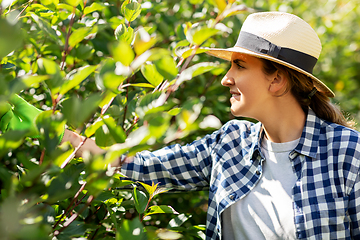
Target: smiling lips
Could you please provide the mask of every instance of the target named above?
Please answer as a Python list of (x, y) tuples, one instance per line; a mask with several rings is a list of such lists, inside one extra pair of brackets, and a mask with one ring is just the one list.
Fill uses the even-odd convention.
[(232, 97), (235, 97), (233, 98), (240, 96), (241, 94), (237, 92), (230, 91)]

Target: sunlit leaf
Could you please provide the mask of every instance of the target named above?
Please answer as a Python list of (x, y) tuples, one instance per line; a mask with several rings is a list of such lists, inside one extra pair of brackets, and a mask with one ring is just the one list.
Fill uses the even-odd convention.
[(194, 54), (198, 54), (203, 53), (207, 51), (208, 51), (208, 50), (201, 48), (197, 48), (194, 52), (194, 49), (193, 48), (189, 48), (184, 51), (182, 53), (181, 57), (183, 58), (187, 58), (192, 55)]
[(77, 29), (74, 31), (72, 33), (69, 38), (69, 42), (68, 42), (70, 47), (74, 47), (77, 44), (82, 41), (90, 34), (96, 33), (97, 31), (97, 26), (92, 26), (94, 27), (85, 27)]
[(156, 69), (156, 68), (154, 64), (144, 64), (143, 66), (142, 64), (141, 71), (142, 73), (148, 82), (155, 86), (159, 85), (163, 80), (164, 79), (162, 75), (160, 75)]
[(150, 84), (146, 83), (132, 83), (134, 84), (129, 84), (129, 86), (138, 87), (150, 88), (154, 88), (154, 86)]
[(178, 214), (178, 212), (174, 210), (171, 206), (162, 205), (158, 206), (157, 205), (153, 206), (149, 207), (149, 208), (145, 215), (147, 216), (149, 215), (158, 214), (169, 213), (174, 214)]
[(82, 0), (65, 0), (66, 2), (67, 3), (72, 6), (75, 7), (79, 5), (81, 1)]
[(117, 40), (127, 42), (125, 43), (131, 44), (134, 38), (134, 30), (129, 25), (128, 27), (123, 23), (122, 23), (115, 29), (115, 33), (114, 33)]
[(87, 128), (85, 131), (85, 135), (86, 137), (90, 137), (95, 134), (96, 130), (100, 128), (104, 123), (104, 121), (102, 120), (98, 121), (97, 121), (88, 127)]
[(108, 118), (103, 118), (104, 123), (105, 123), (108, 128), (111, 135), (114, 139), (116, 143), (122, 143), (125, 141), (126, 137), (126, 135), (121, 126), (118, 126), (115, 121), (112, 117), (106, 117)]
[(192, 41), (194, 44), (199, 46), (209, 38), (213, 36), (219, 32), (219, 30), (218, 29), (210, 28), (202, 28), (197, 30), (196, 30), (194, 34), (192, 36)]
[(121, 7), (121, 11), (124, 16), (127, 20), (127, 21), (131, 22), (135, 20), (139, 15), (141, 11), (141, 4), (140, 4), (135, 1), (129, 0), (125, 0), (127, 1), (124, 1)]
[(178, 233), (174, 231), (171, 231), (167, 229), (159, 229), (157, 232), (157, 236), (159, 239), (168, 240), (174, 240), (182, 238), (182, 234)]
[(103, 124), (101, 126), (97, 125), (94, 127), (98, 127), (95, 131), (95, 142), (97, 146), (105, 148), (114, 145), (116, 142), (114, 138), (113, 138), (107, 125)]
[(157, 41), (157, 40), (156, 36), (150, 36), (148, 32), (143, 28), (139, 28), (141, 29), (137, 30), (134, 43), (134, 49), (137, 55), (139, 55), (143, 53), (147, 50), (154, 46)]
[(191, 80), (192, 78), (204, 73), (212, 70), (219, 66), (217, 65), (219, 64), (208, 62), (202, 62), (204, 63), (199, 63), (192, 66), (188, 68), (182, 72), (181, 73), (177, 81), (178, 84), (180, 84), (185, 81)]
[(88, 65), (80, 68), (68, 75), (67, 79), (61, 87), (60, 92), (60, 94), (64, 94), (73, 88), (77, 86), (84, 80), (92, 73), (96, 70), (97, 66), (90, 66)]
[(27, 132), (28, 131), (11, 131), (5, 133), (0, 136), (0, 157), (1, 157), (7, 153), (10, 149), (15, 149), (19, 147), (22, 143)]
[(95, 11), (101, 11), (106, 7), (102, 4), (97, 2), (93, 2), (90, 6), (85, 7), (84, 11), (84, 15), (86, 15)]
[(174, 60), (171, 56), (164, 56), (163, 58), (155, 62), (155, 65), (157, 70), (164, 78), (168, 80), (172, 80), (175, 78), (178, 73), (178, 68), (177, 70), (176, 64)]
[(224, 18), (229, 17), (234, 15), (239, 14), (243, 12), (249, 11), (249, 7), (248, 9), (244, 4), (240, 5), (235, 5), (230, 8), (225, 10), (225, 11), (222, 12), (222, 17)]
[(220, 12), (224, 11), (225, 7), (226, 9), (227, 4), (225, 0), (214, 0), (217, 7), (220, 11)]
[(187, 216), (184, 214), (180, 214), (174, 218), (169, 222), (168, 227), (178, 227), (180, 226), (185, 222), (192, 216), (190, 215), (191, 216)]
[(135, 56), (134, 52), (129, 44), (125, 42), (121, 41), (120, 42), (111, 48), (114, 59), (115, 60), (120, 62), (124, 65), (126, 66), (130, 66), (131, 62), (134, 60)]

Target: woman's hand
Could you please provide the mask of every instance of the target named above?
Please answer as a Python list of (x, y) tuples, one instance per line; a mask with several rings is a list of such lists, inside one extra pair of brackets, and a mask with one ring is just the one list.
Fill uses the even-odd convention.
[(71, 145), (75, 148), (79, 147), (78, 151), (77, 151), (75, 156), (77, 157), (81, 157), (84, 152), (88, 151), (92, 154), (102, 154), (106, 152), (105, 150), (97, 146), (94, 140), (89, 138), (85, 138), (84, 136), (81, 136), (75, 132), (65, 129), (65, 132), (62, 140), (61, 143), (66, 142), (70, 142)]

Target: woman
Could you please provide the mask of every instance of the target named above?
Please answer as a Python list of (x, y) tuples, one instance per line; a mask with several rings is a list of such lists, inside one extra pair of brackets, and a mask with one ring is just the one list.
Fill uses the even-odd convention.
[[(122, 164), (121, 171), (131, 179), (148, 182), (159, 182), (163, 185), (185, 190), (209, 188), (209, 201), (206, 236), (209, 239), (360, 239), (360, 182), (359, 177), (360, 155), (360, 143), (359, 132), (351, 129), (339, 110), (328, 101), (334, 94), (329, 88), (311, 73), (320, 54), (321, 43), (314, 30), (303, 20), (291, 14), (276, 12), (250, 14), (242, 26), (236, 46), (228, 49), (209, 48), (208, 54), (231, 61), (231, 68), (222, 80), (222, 85), (229, 87), (231, 95), (231, 111), (233, 115), (253, 118), (260, 121), (256, 124), (246, 121), (233, 120), (227, 123), (217, 131), (185, 146), (173, 145), (153, 152), (145, 151), (139, 153), (129, 162)], [(86, 150), (96, 153), (104, 152), (88, 139), (80, 149), (79, 155)], [(70, 141), (75, 147), (80, 143), (81, 137), (72, 132), (66, 130), (63, 141)]]

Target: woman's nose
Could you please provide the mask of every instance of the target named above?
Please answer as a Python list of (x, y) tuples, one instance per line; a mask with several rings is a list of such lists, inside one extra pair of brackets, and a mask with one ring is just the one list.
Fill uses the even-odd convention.
[(228, 87), (234, 84), (234, 79), (231, 77), (230, 77), (228, 73), (223, 77), (222, 81), (221, 79), (221, 83), (223, 86), (227, 86)]

